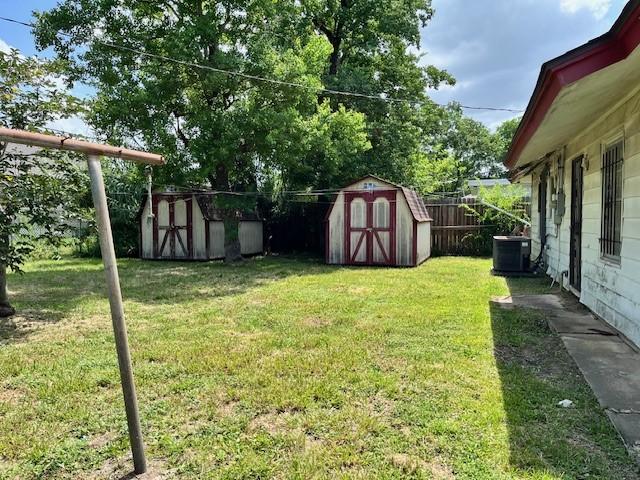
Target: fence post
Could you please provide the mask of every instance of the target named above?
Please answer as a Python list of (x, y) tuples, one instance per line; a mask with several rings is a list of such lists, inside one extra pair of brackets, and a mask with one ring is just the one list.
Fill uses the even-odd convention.
[(93, 202), (95, 207), (101, 252), (104, 266), (117, 353), (131, 448), (135, 474), (145, 473), (147, 469), (136, 394), (131, 362), (124, 311), (114, 247), (109, 214), (101, 166), (99, 157), (90, 154), (87, 159)]

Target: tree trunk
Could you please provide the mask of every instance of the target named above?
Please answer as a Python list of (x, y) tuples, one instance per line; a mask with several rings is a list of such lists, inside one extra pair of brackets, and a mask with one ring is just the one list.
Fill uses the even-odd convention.
[(9, 317), (15, 314), (15, 309), (10, 305), (8, 296), (7, 283), (7, 274), (5, 265), (0, 264), (0, 318)]
[(333, 48), (330, 58), (329, 75), (333, 76), (337, 75), (339, 69), (340, 63), (340, 51), (342, 40), (340, 36), (336, 35), (331, 43)]
[[(222, 200), (217, 206), (221, 214), (225, 229), (224, 241), (225, 259), (225, 263), (234, 263), (242, 260), (240, 240), (239, 239), (239, 213), (237, 209), (233, 208), (228, 204), (232, 199), (223, 197)], [(211, 184), (218, 190), (224, 192), (230, 189), (228, 168), (221, 162), (215, 169), (215, 178), (209, 177)]]

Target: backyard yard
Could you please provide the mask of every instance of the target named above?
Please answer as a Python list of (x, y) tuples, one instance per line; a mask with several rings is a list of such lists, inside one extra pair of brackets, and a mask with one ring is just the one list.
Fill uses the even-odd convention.
[[(637, 469), (558, 338), (550, 332), (543, 318), (530, 311), (497, 309), (490, 304), (492, 296), (547, 291), (548, 283), (537, 280), (511, 281), (489, 276), (490, 260), (463, 258), (434, 258), (418, 269), (355, 269), (325, 266), (307, 258), (255, 258), (235, 267), (216, 263), (157, 263), (123, 259), (120, 268), (147, 453), (154, 471), (166, 478), (258, 478), (611, 479), (637, 479)], [(120, 478), (131, 470), (127, 431), (101, 262), (93, 260), (67, 259), (28, 263), (25, 274), (8, 278), (19, 315), (0, 324), (0, 478)], [(573, 399), (577, 408), (563, 410), (555, 405), (562, 399)]]

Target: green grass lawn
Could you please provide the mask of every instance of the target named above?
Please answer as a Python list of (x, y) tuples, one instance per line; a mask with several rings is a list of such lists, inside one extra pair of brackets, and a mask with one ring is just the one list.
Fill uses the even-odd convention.
[[(548, 289), (538, 281), (511, 282), (490, 276), (488, 259), (434, 258), (418, 269), (350, 269), (330, 267), (309, 260), (283, 257), (251, 260), (241, 265), (160, 263), (126, 260), (119, 263), (147, 453), (155, 470), (168, 478), (290, 478), (579, 479), (638, 479), (637, 470), (558, 338), (549, 331), (543, 319), (529, 311), (502, 311), (490, 305), (491, 296)], [(10, 287), (21, 315), (0, 324), (0, 478), (119, 478), (131, 469), (121, 392), (101, 265), (98, 261), (70, 259), (30, 263), (23, 276), (10, 275)], [(555, 405), (566, 397), (576, 402), (576, 409), (560, 409)]]

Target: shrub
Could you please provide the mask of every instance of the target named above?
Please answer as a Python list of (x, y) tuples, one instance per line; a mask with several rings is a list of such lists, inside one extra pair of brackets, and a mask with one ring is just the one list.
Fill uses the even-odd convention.
[(519, 231), (523, 231), (526, 225), (530, 220), (525, 199), (525, 191), (520, 185), (509, 185), (490, 188), (481, 187), (478, 195), (480, 202), (487, 207), (483, 209), (476, 209), (468, 205), (462, 206), (480, 219), (480, 224), (486, 227), (475, 233), (469, 234), (462, 239), (463, 249), (473, 255), (491, 255), (493, 247), (493, 237), (497, 235), (509, 235)]

